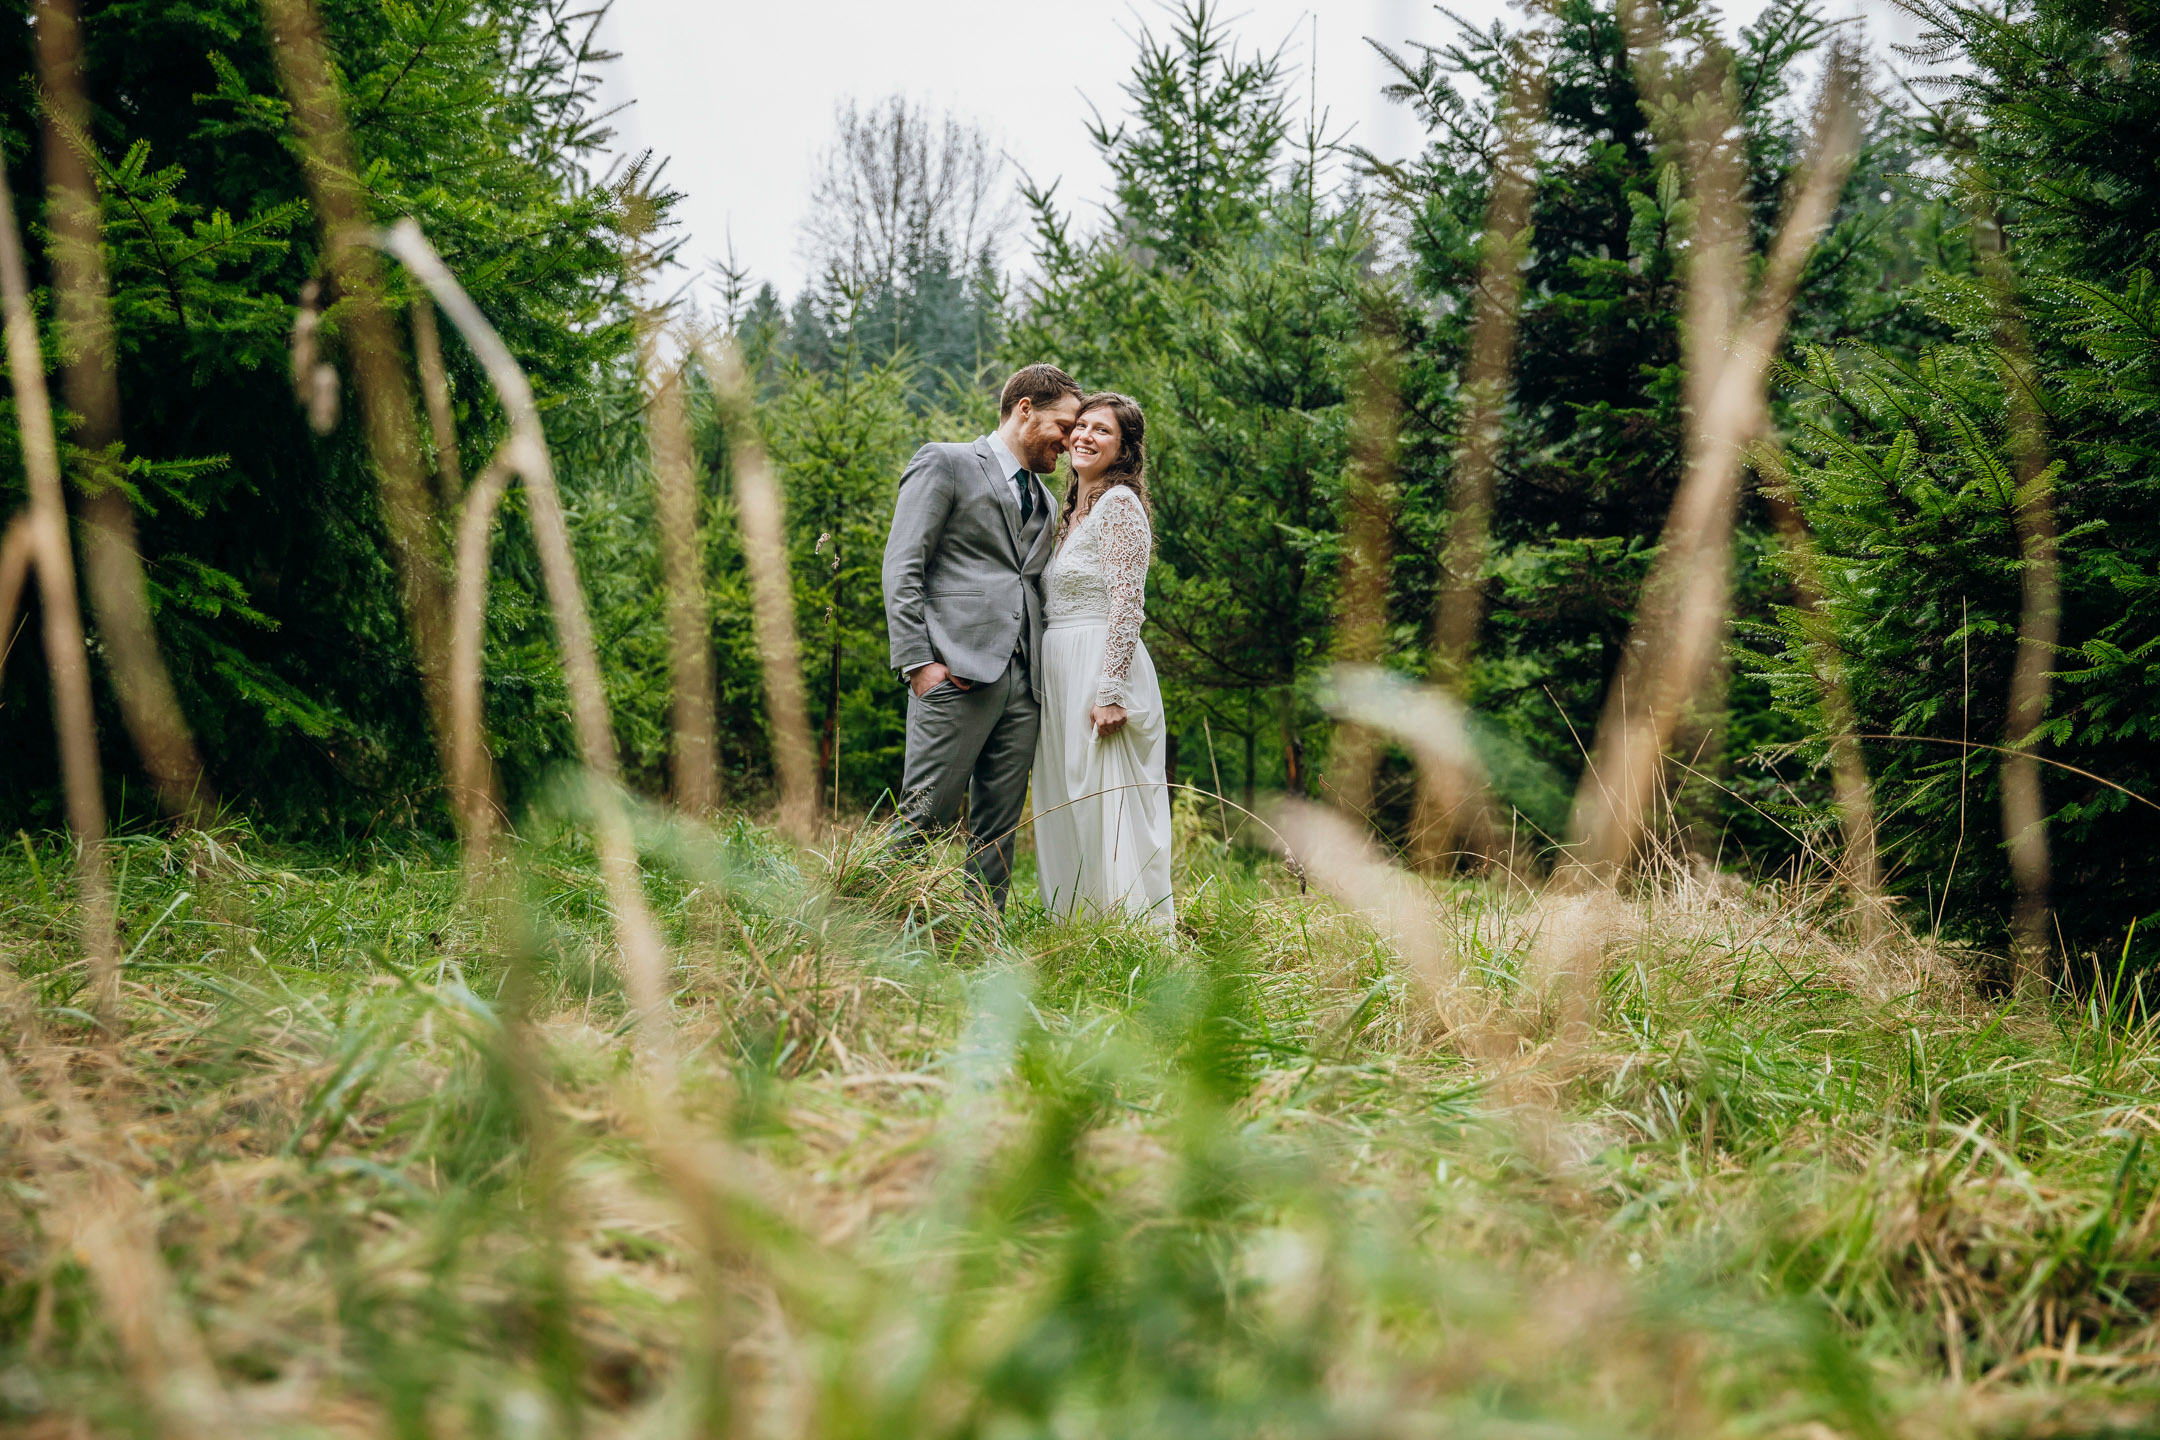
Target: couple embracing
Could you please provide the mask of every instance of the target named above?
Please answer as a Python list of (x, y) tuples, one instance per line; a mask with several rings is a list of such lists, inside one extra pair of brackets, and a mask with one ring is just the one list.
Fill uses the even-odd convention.
[[(1167, 926), (1174, 922), (1165, 722), (1158, 680), (1140, 635), (1153, 532), (1145, 482), (1144, 416), (1135, 401), (1115, 393), (1084, 394), (1069, 374), (1038, 363), (1014, 373), (1001, 392), (999, 426), (971, 444), (925, 444), (902, 476), (882, 569), (892, 663), (909, 685), (904, 776), (898, 826), (914, 844), (956, 824), (966, 803), (970, 873), (1002, 911), (1032, 771), (1036, 846), (1042, 898), (1054, 915), (1125, 913)], [(1070, 455), (1070, 478), (1061, 506), (1046, 483), (1062, 455)]]

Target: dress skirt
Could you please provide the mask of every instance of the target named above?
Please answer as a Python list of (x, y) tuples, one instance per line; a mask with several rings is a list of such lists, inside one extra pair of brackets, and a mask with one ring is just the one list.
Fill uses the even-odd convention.
[(1172, 836), (1166, 770), (1166, 724), (1157, 676), (1144, 643), (1136, 644), (1125, 689), (1128, 722), (1110, 738), (1097, 740), (1088, 718), (1098, 696), (1108, 624), (1100, 618), (1054, 619), (1044, 633), (1042, 663), (1044, 697), (1033, 781), (1033, 819), (1041, 893), (1046, 908), (1059, 917), (1104, 915), (1119, 910), (1169, 928), (1175, 923), (1171, 879)]

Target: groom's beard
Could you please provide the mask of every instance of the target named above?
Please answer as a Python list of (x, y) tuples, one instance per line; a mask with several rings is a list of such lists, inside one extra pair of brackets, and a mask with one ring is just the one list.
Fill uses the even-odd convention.
[(1034, 474), (1044, 475), (1054, 472), (1063, 447), (1047, 442), (1032, 445), (1019, 457), (1024, 465)]

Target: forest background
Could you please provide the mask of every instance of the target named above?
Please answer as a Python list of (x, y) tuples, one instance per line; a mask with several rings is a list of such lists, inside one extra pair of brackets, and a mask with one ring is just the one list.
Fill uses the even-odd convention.
[[(1592, 0), (1556, 3), (1490, 552), (1465, 576), (1441, 565), (1464, 426), (1463, 378), (1500, 122), (1522, 55), (1497, 32), (1393, 59), (1427, 144), (1400, 165), (1344, 147), (1296, 103), (1296, 76), (1198, 1), (1159, 17), (1116, 114), (1093, 122), (1115, 189), (1099, 223), (1009, 172), (981, 132), (895, 96), (842, 113), (807, 236), (824, 279), (792, 298), (723, 272), (716, 314), (682, 313), (666, 190), (650, 160), (609, 170), (592, 17), (562, 0), (444, 0), (430, 7), (324, 6), (378, 216), (415, 216), (533, 377), (565, 493), (628, 778), (654, 794), (668, 788), (670, 673), (640, 346), (659, 324), (697, 323), (738, 343), (758, 383), (757, 425), (782, 483), (822, 804), (847, 815), (878, 807), (899, 781), (903, 691), (887, 670), (877, 567), (895, 479), (916, 445), (987, 430), (1003, 371), (1042, 358), (1148, 407), (1158, 536), (1147, 637), (1167, 683), (1177, 777), (1246, 801), (1275, 788), (1352, 802), (1394, 842), (1413, 841), (1412, 767), (1396, 752), (1345, 797), (1326, 675), (1347, 658), (1458, 686), (1487, 772), (1530, 849), (1557, 838), (1684, 463), (1680, 276), (1693, 215), (1641, 104), (1616, 11)], [(2160, 525), (2157, 488), (2160, 22), (2092, 3), (2051, 3), (2010, 13), (1944, 7), (1933, 85), (1905, 89), (1875, 70), (1858, 161), (1803, 281), (1739, 535), (1733, 626), (1717, 696), (1682, 727), (1671, 818), (1711, 863), (1773, 871), (1834, 845), (1825, 658), (1842, 674), (1875, 787), (1885, 872), (1915, 925), (1995, 948), (2011, 911), (1997, 745), (2041, 749), (2059, 945), (2084, 965), (2160, 958), (2131, 926), (2160, 908), (2154, 826), (2120, 790), (2160, 791)], [(118, 486), (136, 512), (159, 638), (220, 798), (267, 832), (325, 842), (451, 832), (366, 450), (353, 425), (311, 432), (289, 369), (300, 294), (324, 270), (300, 161), (254, 3), (85, 5), (92, 124), (77, 146), (96, 174), (115, 301), (123, 440), (68, 454), (80, 487)], [(514, 496), (495, 556), (485, 651), (487, 730), (513, 814), (572, 750), (532, 536)], [(725, 792), (731, 804), (766, 804), (772, 763), (728, 440), (709, 391), (693, 390)], [(1839, 36), (1815, 5), (1786, 0), (1740, 32), (1734, 83), (1759, 250), (1805, 145), (1808, 77)], [(0, 697), (0, 822), (30, 830), (61, 822), (41, 655), (13, 642)], [(2044, 496), (2055, 514), (2061, 606), (2045, 725), (2013, 735), (2008, 704), (2029, 554), (2020, 517)], [(0, 41), (0, 152), (35, 239), (46, 193), (29, 26)], [(459, 442), (434, 458), (446, 493), (482, 467), (503, 426), (471, 354), (444, 337)], [(1384, 515), (1383, 621), (1352, 635), (1339, 624), (1358, 514)], [(100, 694), (105, 770), (123, 824), (157, 816), (110, 694)], [(1479, 591), (1485, 616), (1466, 668), (1449, 674), (1431, 619), (1450, 583)], [(1988, 277), (2008, 255), (2034, 383), (2016, 387)], [(2048, 465), (2021, 484), (2013, 407), (2021, 390), (2043, 414)], [(1785, 541), (1802, 521), (1821, 556), (1803, 567)], [(19, 508), (25, 479), (10, 467), (0, 500)]]

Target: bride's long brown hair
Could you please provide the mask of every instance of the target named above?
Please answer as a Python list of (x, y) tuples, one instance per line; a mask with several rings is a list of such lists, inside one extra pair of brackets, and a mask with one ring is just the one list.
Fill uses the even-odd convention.
[[(1139, 403), (1119, 392), (1097, 392), (1083, 398), (1079, 412), (1083, 416), (1097, 409), (1109, 409), (1119, 429), (1119, 454), (1105, 473), (1106, 488), (1121, 485), (1131, 490), (1141, 502), (1144, 511), (1152, 522), (1152, 507), (1145, 478), (1145, 419)], [(1059, 540), (1071, 529), (1080, 498), (1079, 478), (1075, 469), (1068, 484), (1059, 529)]]

